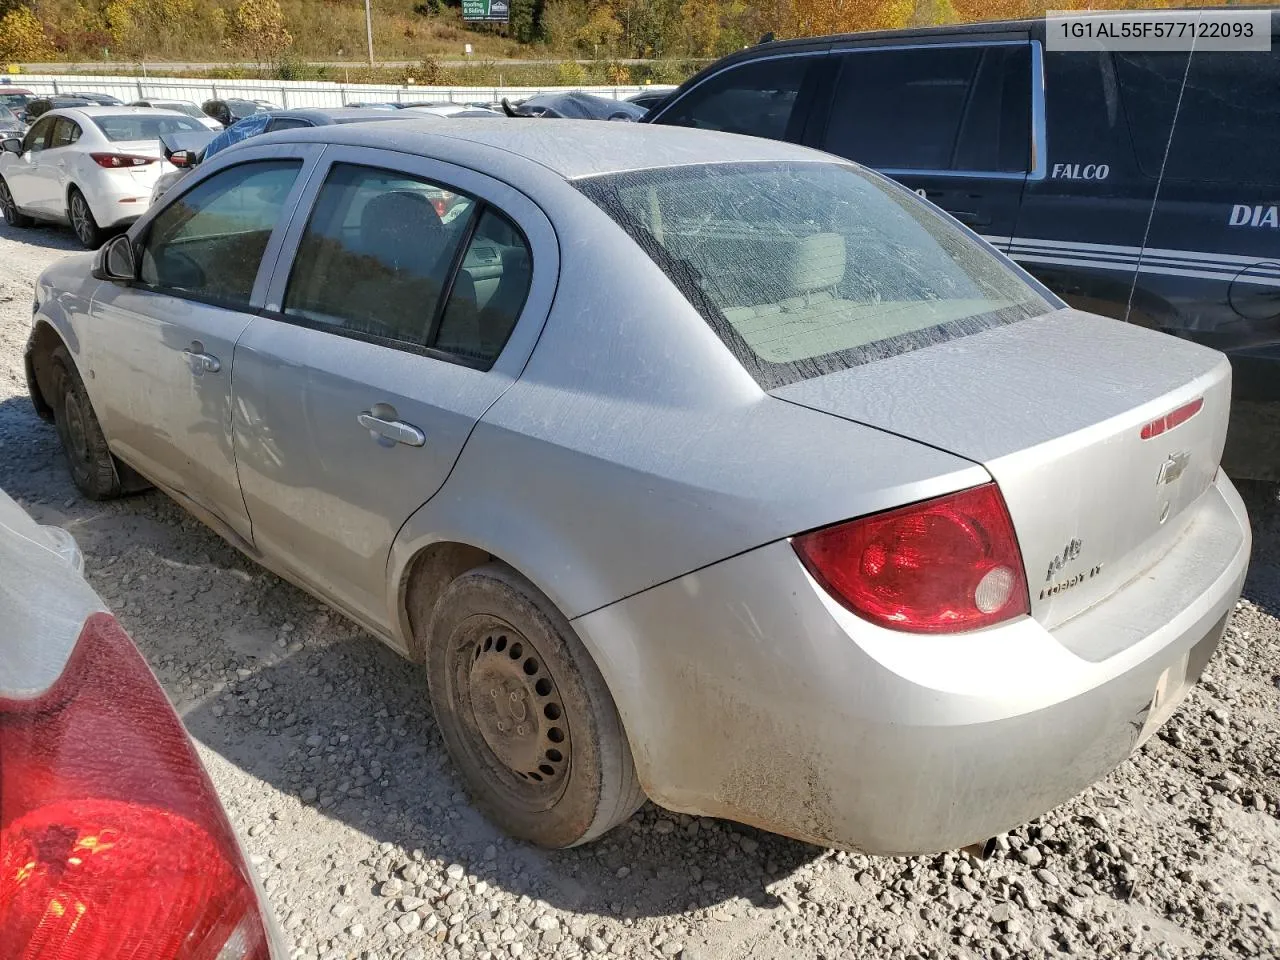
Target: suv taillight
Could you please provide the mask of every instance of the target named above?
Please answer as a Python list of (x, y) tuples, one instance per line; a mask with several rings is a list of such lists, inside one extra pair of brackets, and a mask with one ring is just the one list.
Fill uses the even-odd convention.
[(178, 718), (132, 641), (109, 614), (89, 616), (62, 676), (47, 692), (33, 700), (0, 699), (0, 957), (11, 960), (271, 960), (267, 931), (250, 875), (217, 796)]
[(946, 633), (980, 629), (1029, 612), (1029, 599), (1024, 568), (1012, 521), (998, 488), (992, 483), (793, 537), (793, 547), (808, 570), (832, 596), (857, 615), (886, 628), (919, 633)]

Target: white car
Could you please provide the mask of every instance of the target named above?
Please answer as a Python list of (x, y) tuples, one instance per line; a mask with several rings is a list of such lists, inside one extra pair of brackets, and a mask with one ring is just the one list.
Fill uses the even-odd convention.
[(63, 108), (46, 113), (20, 138), (4, 139), (0, 153), (0, 210), (10, 227), (30, 226), (34, 219), (69, 223), (85, 248), (97, 248), (111, 229), (127, 226), (147, 210), (153, 185), (166, 166), (158, 137), (162, 134), (206, 129), (197, 120), (173, 111), (123, 106)]
[(181, 113), (196, 120), (204, 127), (215, 132), (221, 132), (224, 128), (220, 122), (204, 113), (198, 105), (192, 101), (184, 100), (158, 100), (153, 99), (134, 101), (129, 105), (139, 107), (166, 110)]

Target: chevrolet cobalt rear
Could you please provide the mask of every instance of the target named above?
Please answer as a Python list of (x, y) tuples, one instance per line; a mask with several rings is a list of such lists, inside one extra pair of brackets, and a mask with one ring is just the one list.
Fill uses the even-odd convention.
[(998, 253), (906, 190), (846, 162), (782, 143), (655, 126), (397, 121), (271, 134), (214, 157), (89, 264), (67, 260), (41, 277), (27, 367), (36, 407), (57, 422), (75, 481), (89, 497), (111, 497), (153, 482), (259, 562), (309, 589), (424, 666), (438, 725), (477, 803), (511, 834), (551, 847), (585, 843), (627, 818), (645, 797), (675, 810), (734, 819), (816, 842), (880, 853), (928, 852), (972, 843), (1044, 812), (1108, 773), (1168, 717), (1212, 656), (1245, 576), (1251, 538), (1240, 498), (1218, 469), (1230, 400), (1230, 366), (1217, 351), (1070, 309)]

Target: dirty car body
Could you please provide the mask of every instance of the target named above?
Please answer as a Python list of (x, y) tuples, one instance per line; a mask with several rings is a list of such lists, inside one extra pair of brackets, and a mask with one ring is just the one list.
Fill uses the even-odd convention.
[[(144, 264), (150, 229), (171, 206), (247, 163), (293, 165), (277, 217), (255, 241), (263, 254), (237, 305), (88, 277), (88, 262), (67, 260), (41, 277), (29, 361), (32, 395), (43, 404), (47, 350), (61, 341), (74, 358), (113, 452), (255, 558), (338, 607), (408, 657), (424, 658), (423, 612), (466, 566), (497, 558), (530, 580), (573, 627), (606, 680), (647, 795), (672, 810), (730, 818), (815, 842), (879, 853), (931, 852), (976, 842), (1060, 804), (1115, 767), (1170, 714), (1212, 654), (1243, 584), (1251, 538), (1241, 499), (1218, 468), (1229, 410), (1230, 366), (1217, 351), (1069, 309), (1008, 260), (901, 187), (844, 161), (784, 143), (632, 124), (412, 121), (270, 134), (215, 158), (129, 232)], [(522, 244), (530, 255), (517, 317), (503, 338), (466, 345), (466, 326), (410, 344), (391, 324), (394, 279), (352, 299), (383, 303), (355, 330), (292, 308), (308, 222), (326, 210), (323, 183), (373, 177), (378, 170), (404, 212), (408, 178), (420, 178), (500, 213), (515, 228), (457, 254), (446, 290), (484, 290), (487, 266)]]

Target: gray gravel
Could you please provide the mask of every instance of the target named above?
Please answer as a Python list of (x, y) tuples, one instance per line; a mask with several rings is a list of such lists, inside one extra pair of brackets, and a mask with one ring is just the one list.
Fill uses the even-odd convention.
[(725, 822), (669, 814), (648, 805), (625, 825), (588, 848), (549, 854), (505, 840), (468, 804), (444, 754), (419, 671), (310, 598), (247, 561), (158, 493), (97, 505), (78, 496), (64, 469), (54, 430), (36, 418), (26, 397), (20, 356), (30, 320), (30, 284), (41, 268), (75, 249), (69, 232), (52, 229), (13, 231), (0, 224), (0, 485), (42, 520), (70, 528), (87, 553), (87, 576), (135, 638), (185, 718), (299, 958), (382, 960), (436, 957), (561, 957), (746, 958), (1104, 956), (1175, 957), (1280, 955), (1280, 512), (1271, 489), (1245, 487), (1255, 524), (1255, 558), (1245, 596), (1204, 681), (1164, 730), (1114, 774), (1076, 800), (999, 839), (996, 856), (983, 863), (957, 853), (921, 858), (877, 859), (826, 851)]

